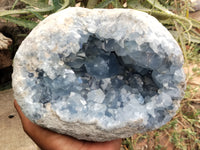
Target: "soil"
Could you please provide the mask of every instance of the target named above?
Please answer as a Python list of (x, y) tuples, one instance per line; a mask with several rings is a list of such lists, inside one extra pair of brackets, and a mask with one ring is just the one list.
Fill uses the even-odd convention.
[(34, 142), (27, 136), (23, 130), (21, 123), (21, 121), (13, 104), (14, 98), (12, 89), (8, 89), (10, 90), (0, 91), (0, 135), (0, 150), (39, 150)]
[(8, 67), (12, 65), (11, 52), (8, 50), (0, 50), (0, 70), (6, 67)]

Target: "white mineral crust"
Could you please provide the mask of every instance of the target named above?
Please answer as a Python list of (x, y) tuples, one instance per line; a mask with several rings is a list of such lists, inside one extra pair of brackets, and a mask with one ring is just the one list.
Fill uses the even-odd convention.
[(136, 133), (156, 129), (168, 122), (175, 114), (180, 102), (184, 95), (185, 77), (182, 67), (183, 63), (183, 59), (182, 52), (177, 43), (168, 31), (153, 17), (143, 12), (129, 9), (97, 9), (73, 8), (69, 8), (51, 15), (45, 19), (35, 28), (32, 31), (22, 43), (18, 50), (14, 59), (13, 85), (14, 95), (26, 116), (32, 121), (41, 126), (52, 130), (59, 133), (70, 135), (78, 139), (82, 139), (92, 141), (107, 141), (115, 139), (128, 137)]

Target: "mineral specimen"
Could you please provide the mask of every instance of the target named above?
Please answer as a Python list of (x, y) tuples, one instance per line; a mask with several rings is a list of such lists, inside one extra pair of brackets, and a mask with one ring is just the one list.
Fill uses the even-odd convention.
[(118, 138), (122, 138), (130, 136), (135, 133), (148, 131), (160, 127), (169, 121), (175, 114), (184, 93), (185, 77), (182, 67), (183, 63), (183, 58), (181, 50), (176, 42), (166, 28), (161, 25), (155, 18), (145, 13), (134, 10), (126, 9), (114, 9), (110, 10), (104, 9), (69, 8), (49, 16), (36, 27), (32, 31), (23, 42), (16, 54), (14, 61), (13, 83), (14, 95), (26, 116), (38, 125), (48, 128), (59, 133), (70, 135), (76, 138), (81, 139), (95, 141), (106, 141)]

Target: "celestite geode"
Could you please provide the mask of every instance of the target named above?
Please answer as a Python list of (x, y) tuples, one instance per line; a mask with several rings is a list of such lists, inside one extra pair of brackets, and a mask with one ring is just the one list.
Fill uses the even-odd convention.
[(14, 59), (13, 85), (14, 95), (26, 116), (38, 125), (48, 128), (59, 133), (70, 135), (76, 138), (93, 141), (106, 141), (114, 139), (127, 137), (139, 132), (143, 132), (157, 128), (168, 122), (175, 114), (181, 100), (184, 94), (185, 76), (182, 68), (183, 62), (182, 52), (178, 45), (166, 28), (161, 25), (155, 18), (145, 13), (129, 9), (100, 9), (68, 8), (64, 10), (49, 16), (36, 27), (32, 31), (22, 43), (18, 50)]

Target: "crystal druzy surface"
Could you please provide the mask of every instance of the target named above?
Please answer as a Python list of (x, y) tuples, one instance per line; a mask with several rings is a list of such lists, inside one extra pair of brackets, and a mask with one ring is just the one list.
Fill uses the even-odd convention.
[(145, 13), (133, 10), (115, 9), (112, 10), (100, 9), (69, 8), (49, 16), (34, 29), (32, 31), (23, 42), (16, 54), (14, 61), (13, 86), (15, 96), (23, 111), (28, 118), (39, 125), (48, 128), (57, 132), (74, 136), (75, 138), (96, 141), (105, 141), (130, 136), (135, 133), (142, 132), (160, 127), (169, 121), (175, 113), (183, 96), (185, 76), (182, 68), (183, 62), (183, 58), (181, 50), (176, 42), (167, 30), (154, 18)]

